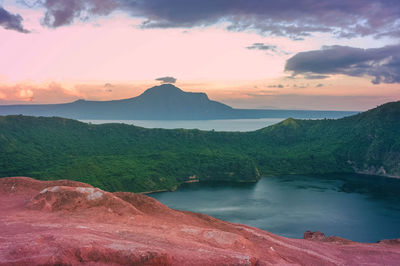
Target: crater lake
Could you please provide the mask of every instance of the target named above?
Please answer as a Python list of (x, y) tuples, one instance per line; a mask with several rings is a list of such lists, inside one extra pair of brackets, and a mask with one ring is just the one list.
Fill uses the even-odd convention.
[(192, 183), (183, 185), (173, 192), (154, 193), (149, 195), (170, 207), (176, 209), (203, 213), (229, 222), (247, 224), (285, 237), (302, 238), (305, 231), (321, 231), (328, 236), (333, 235), (361, 242), (374, 242), (384, 239), (400, 238), (400, 179), (360, 175), (341, 174), (326, 176), (283, 176), (265, 177), (256, 183)]

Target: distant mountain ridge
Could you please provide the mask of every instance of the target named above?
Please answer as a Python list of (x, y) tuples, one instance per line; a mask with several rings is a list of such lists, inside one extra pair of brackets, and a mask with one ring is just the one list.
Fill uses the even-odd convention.
[(289, 117), (298, 118), (339, 118), (357, 113), (356, 112), (338, 111), (318, 111), (296, 110), (270, 110), (248, 109), (236, 109), (222, 103), (216, 101), (210, 100), (205, 93), (186, 92), (171, 84), (162, 84), (148, 89), (139, 96), (127, 99), (107, 101), (96, 101), (78, 100), (70, 103), (60, 104), (15, 105), (0, 106), (0, 115), (10, 115), (17, 114), (37, 116), (56, 116), (77, 119), (105, 119), (128, 120), (195, 120), (218, 119), (268, 118), (285, 118)]

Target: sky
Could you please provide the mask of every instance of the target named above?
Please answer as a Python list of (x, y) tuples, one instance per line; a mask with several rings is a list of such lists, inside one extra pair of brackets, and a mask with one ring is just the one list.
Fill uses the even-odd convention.
[(172, 83), (185, 91), (206, 92), (210, 98), (238, 108), (341, 110), (366, 110), (387, 102), (400, 100), (400, 0), (335, 0), (273, 0), (32, 0), (0, 0), (0, 104), (31, 104), (71, 102), (78, 99), (95, 100), (109, 100), (135, 97), (148, 88), (164, 83)]

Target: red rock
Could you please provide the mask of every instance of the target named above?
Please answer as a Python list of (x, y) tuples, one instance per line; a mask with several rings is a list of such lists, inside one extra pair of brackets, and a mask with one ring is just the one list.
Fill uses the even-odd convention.
[(29, 209), (54, 212), (55, 211), (62, 211), (73, 212), (82, 211), (86, 212), (94, 208), (95, 208), (97, 213), (108, 212), (114, 213), (120, 215), (138, 215), (142, 213), (136, 209), (135, 206), (116, 196), (111, 193), (103, 191), (97, 188), (89, 187), (52, 186), (43, 189), (33, 198), (27, 203), (26, 207)]
[(398, 239), (387, 239), (379, 241), (378, 242), (378, 243), (392, 245), (400, 245), (400, 238)]
[(314, 265), (397, 265), (400, 260), (400, 245), (398, 240), (387, 240), (374, 244), (358, 243), (336, 237), (327, 237), (321, 232), (305, 232), (305, 239), (291, 239), (278, 236), (249, 226), (225, 222), (206, 215), (174, 210), (147, 196), (124, 192), (109, 193), (82, 183), (64, 180), (56, 181), (41, 181), (20, 177), (16, 178), (0, 178), (0, 265), (78, 265), (82, 264), (89, 265), (271, 265), (275, 264)]
[(14, 177), (12, 178), (1, 178), (0, 184), (1, 184), (0, 188), (0, 192), (7, 194), (21, 194), (28, 195), (36, 194), (40, 191), (47, 187), (56, 186), (83, 187), (93, 187), (90, 185), (85, 183), (69, 180), (44, 181), (37, 180), (27, 177)]
[(307, 230), (304, 234), (304, 239), (320, 241), (322, 241), (326, 240), (326, 238), (325, 234), (319, 231), (314, 232), (308, 231)]
[(345, 244), (349, 244), (354, 243), (353, 241), (335, 236), (332, 236), (326, 237), (325, 234), (319, 231), (312, 232), (310, 231), (306, 231), (304, 234), (304, 239), (316, 241), (327, 242), (334, 242), (340, 244), (340, 243)]

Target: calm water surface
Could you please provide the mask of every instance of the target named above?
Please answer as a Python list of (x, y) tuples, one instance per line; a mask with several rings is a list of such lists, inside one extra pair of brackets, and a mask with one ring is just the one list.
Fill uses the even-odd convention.
[(195, 183), (182, 185), (177, 191), (151, 194), (155, 198), (170, 207), (175, 209), (186, 210), (208, 214), (223, 220), (250, 225), (287, 237), (301, 238), (306, 230), (321, 231), (328, 235), (335, 235), (361, 242), (375, 242), (382, 239), (395, 238), (400, 238), (400, 179), (365, 176), (342, 176), (338, 175), (321, 177), (295, 176), (268, 177), (262, 178), (257, 184), (215, 184)]
[(260, 119), (240, 119), (218, 120), (79, 120), (87, 123), (97, 124), (112, 123), (122, 123), (134, 125), (146, 128), (157, 128), (174, 129), (178, 128), (191, 129), (210, 130), (221, 131), (241, 131), (241, 132), (257, 130), (282, 121), (285, 119), (283, 118), (264, 118)]

